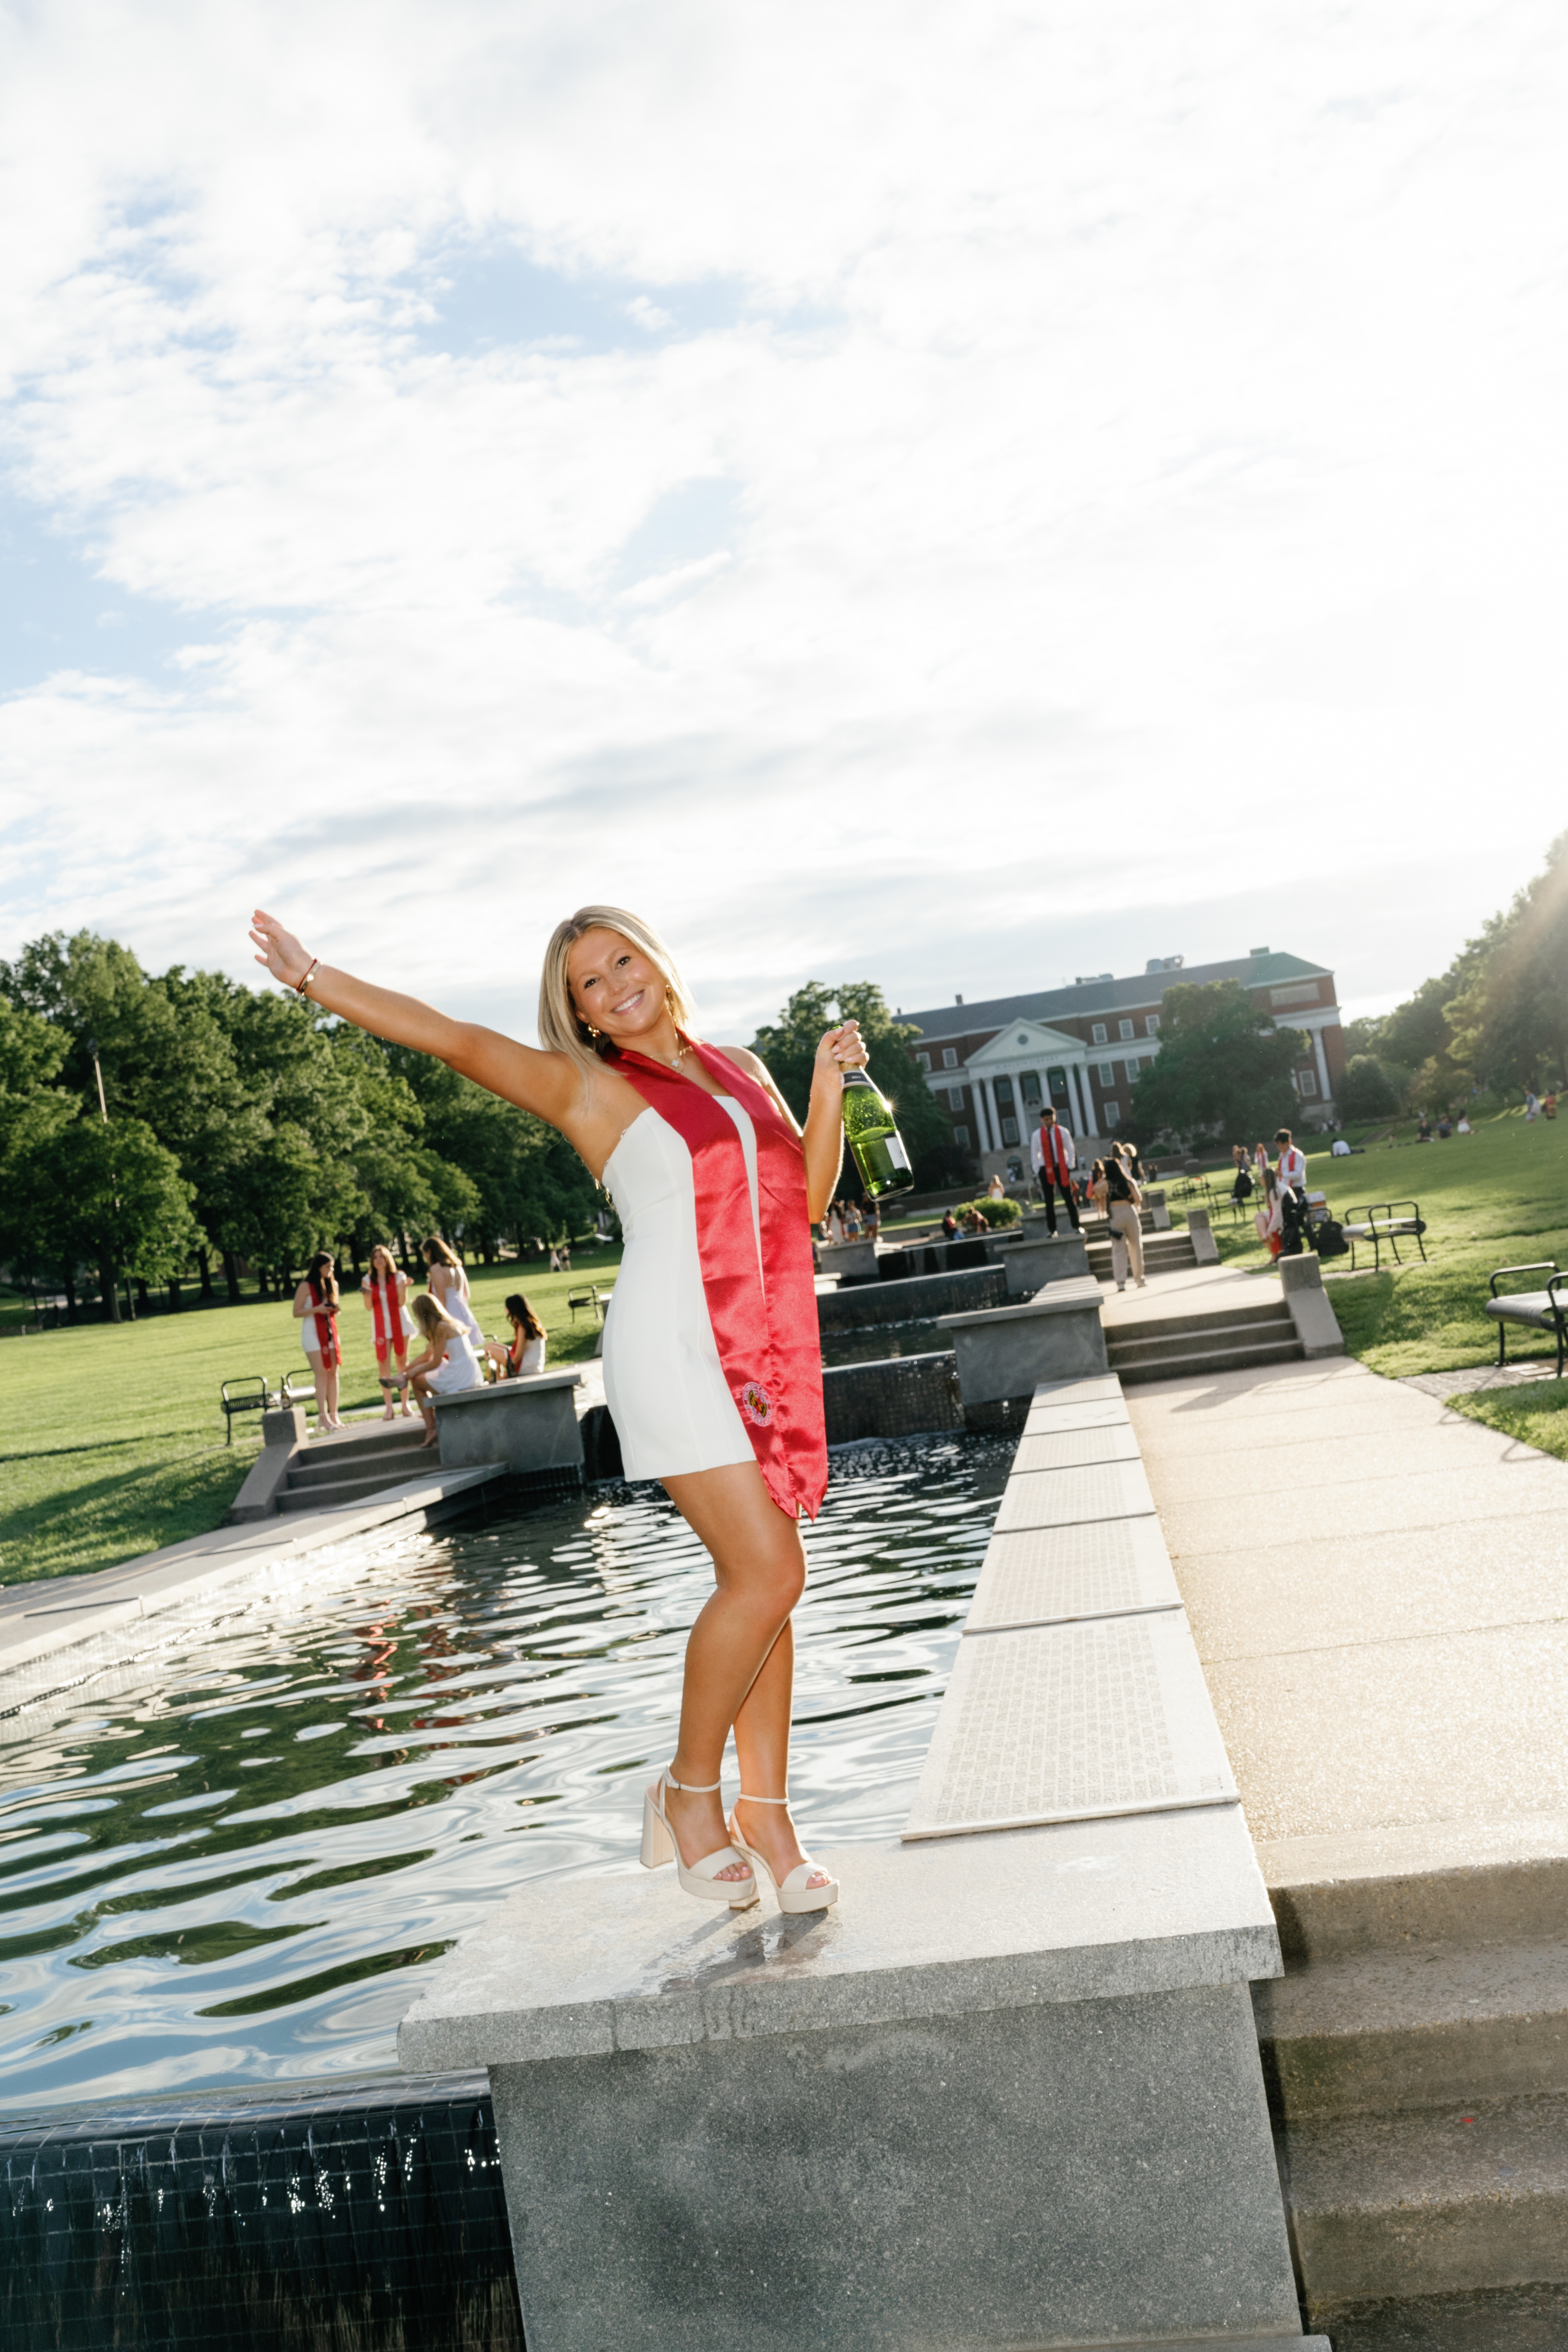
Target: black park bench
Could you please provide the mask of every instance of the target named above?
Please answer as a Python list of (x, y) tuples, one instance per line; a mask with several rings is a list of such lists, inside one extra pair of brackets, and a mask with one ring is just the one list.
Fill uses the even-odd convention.
[[(1505, 1329), (1510, 1321), (1554, 1334), (1556, 1351), (1556, 1377), (1562, 1379), (1568, 1335), (1568, 1299), (1563, 1297), (1559, 1286), (1568, 1282), (1568, 1275), (1559, 1272), (1554, 1262), (1539, 1262), (1531, 1265), (1510, 1266), (1496, 1270), (1490, 1276), (1490, 1294), (1485, 1311), (1498, 1322), (1498, 1361), (1500, 1366), (1505, 1360)], [(1546, 1273), (1550, 1277), (1544, 1289), (1499, 1294), (1498, 1286), (1502, 1279), (1534, 1272)]]
[(1355, 1254), (1357, 1242), (1372, 1245), (1374, 1271), (1381, 1266), (1381, 1244), (1387, 1243), (1395, 1263), (1403, 1264), (1398, 1244), (1400, 1236), (1415, 1239), (1422, 1261), (1426, 1262), (1423, 1236), (1426, 1227), (1415, 1200), (1370, 1204), (1349, 1212), (1341, 1227), (1352, 1248), (1352, 1272), (1356, 1271)]
[(226, 1444), (232, 1444), (234, 1419), (237, 1415), (266, 1411), (274, 1400), (262, 1375), (250, 1375), (228, 1379), (220, 1384), (221, 1409), (226, 1418)]

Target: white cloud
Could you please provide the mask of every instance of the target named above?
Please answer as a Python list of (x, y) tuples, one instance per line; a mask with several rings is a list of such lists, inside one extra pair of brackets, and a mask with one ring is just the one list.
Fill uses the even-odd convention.
[[(629, 899), (680, 940), (718, 1017), (742, 1032), (803, 977), (875, 972), (905, 1004), (1036, 984), (1181, 946), (1193, 961), (1271, 936), (1337, 963), (1345, 992), (1370, 999), (1419, 980), (1528, 872), (1560, 818), (1563, 341), (1563, 31), (1556, 11), (1514, 0), (1480, 20), (1456, 0), (1394, 0), (1372, 17), (1336, 7), (892, 7), (556, 5), (121, 5), (64, 0), (11, 28), (0, 64), (0, 202), (37, 231), (0, 249), (0, 341), (16, 369), (5, 448), (28, 499), (73, 531), (103, 591), (183, 613), (191, 652), (115, 673), (117, 632), (84, 630), (65, 668), (0, 705), (0, 821), (10, 846), (0, 950), (56, 923), (114, 929), (149, 959), (242, 962), (242, 915), (261, 896), (342, 956), (512, 1016), (549, 924), (582, 898)], [(520, 296), (467, 295), (508, 252), (530, 267)]]

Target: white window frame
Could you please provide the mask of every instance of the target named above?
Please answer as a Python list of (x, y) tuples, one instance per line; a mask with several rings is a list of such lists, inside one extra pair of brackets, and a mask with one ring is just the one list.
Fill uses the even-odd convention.
[(961, 1113), (964, 1107), (964, 1093), (963, 1087), (949, 1088), (947, 1097), (950, 1109), (955, 1114)]
[(916, 1057), (920, 1067), (926, 1072), (930, 1071), (931, 1065), (929, 1052), (921, 1051), (917, 1054)]
[(1113, 1128), (1120, 1122), (1120, 1102), (1115, 1098), (1110, 1098), (1105, 1101), (1102, 1107), (1103, 1115), (1109, 1128)]
[(959, 1121), (953, 1127), (953, 1140), (958, 1147), (967, 1150), (971, 1147), (971, 1134), (968, 1125)]
[(1108, 1042), (1108, 1031), (1105, 1024), (1094, 1024), (1091, 1029), (1091, 1042), (1096, 1045), (1103, 1045)]
[(950, 1047), (942, 1048), (942, 1066), (947, 1069), (952, 1069), (958, 1067), (958, 1056), (956, 1049)]
[(1161, 1016), (1157, 1013), (1150, 1013), (1145, 1020), (1145, 1029), (1148, 1035), (1154, 1036), (1159, 1034), (1161, 1026)]
[(1131, 1041), (1135, 1035), (1135, 1024), (1131, 1019), (1123, 1018), (1119, 1021), (1119, 1037), (1121, 1041)]
[(1298, 1073), (1299, 1093), (1302, 1099), (1315, 1099), (1318, 1096), (1318, 1080), (1316, 1071), (1310, 1068), (1303, 1068)]
[(1016, 1118), (1004, 1115), (1001, 1120), (1003, 1148), (1016, 1148), (1020, 1141), (1020, 1131)]
[(1115, 1083), (1115, 1068), (1112, 1063), (1105, 1062), (1099, 1065), (1099, 1076), (1101, 1087), (1110, 1087)]

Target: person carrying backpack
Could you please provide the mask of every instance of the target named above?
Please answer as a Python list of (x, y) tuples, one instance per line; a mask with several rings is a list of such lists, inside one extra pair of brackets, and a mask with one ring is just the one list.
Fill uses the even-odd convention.
[(1122, 1147), (1115, 1144), (1104, 1163), (1107, 1220), (1110, 1229), (1113, 1271), (1118, 1291), (1125, 1291), (1130, 1262), (1136, 1286), (1146, 1286), (1141, 1222), (1142, 1192), (1128, 1166)]

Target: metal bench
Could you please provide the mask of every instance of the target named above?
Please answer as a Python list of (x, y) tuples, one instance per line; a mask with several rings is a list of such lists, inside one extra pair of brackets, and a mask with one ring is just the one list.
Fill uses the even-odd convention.
[[(1490, 1276), (1490, 1294), (1485, 1311), (1498, 1322), (1498, 1364), (1505, 1362), (1505, 1328), (1510, 1321), (1554, 1334), (1556, 1351), (1555, 1377), (1562, 1379), (1568, 1337), (1568, 1303), (1558, 1287), (1568, 1281), (1568, 1275), (1559, 1272), (1554, 1262), (1539, 1262), (1531, 1265), (1510, 1266), (1496, 1270)], [(1532, 1272), (1548, 1272), (1549, 1279), (1544, 1290), (1498, 1295), (1497, 1285), (1502, 1278)]]
[(613, 1295), (613, 1286), (602, 1290), (595, 1285), (584, 1289), (569, 1293), (566, 1300), (574, 1320), (579, 1307), (591, 1309), (597, 1320), (602, 1320), (604, 1307)]
[[(1417, 1202), (1413, 1200), (1368, 1204), (1349, 1212), (1341, 1228), (1351, 1245), (1352, 1272), (1356, 1271), (1355, 1256), (1357, 1241), (1373, 1248), (1374, 1271), (1381, 1267), (1381, 1244), (1386, 1241), (1396, 1264), (1403, 1264), (1398, 1245), (1399, 1236), (1415, 1237), (1423, 1262), (1426, 1261), (1423, 1237), (1426, 1228)], [(1397, 1213), (1410, 1211), (1408, 1216)]]
[(232, 1444), (234, 1419), (238, 1414), (266, 1411), (275, 1402), (263, 1376), (252, 1375), (225, 1380), (220, 1385), (220, 1407), (226, 1418), (226, 1444)]
[(291, 1370), (281, 1375), (279, 1391), (279, 1402), (285, 1410), (298, 1404), (309, 1406), (315, 1404), (316, 1395), (313, 1378), (301, 1376)]

